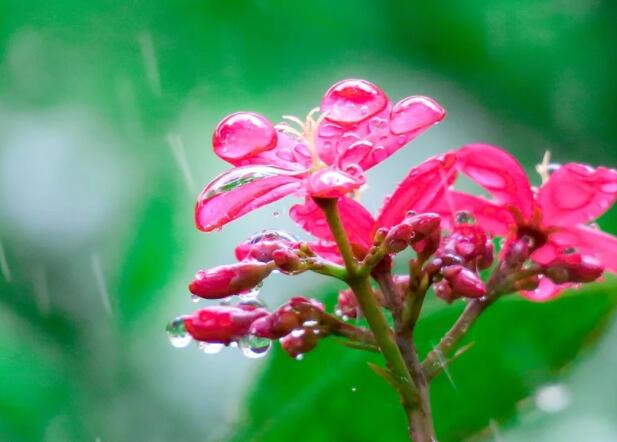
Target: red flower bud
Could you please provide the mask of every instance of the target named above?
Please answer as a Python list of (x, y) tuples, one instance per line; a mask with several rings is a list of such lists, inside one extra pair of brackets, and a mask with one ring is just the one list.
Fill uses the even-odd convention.
[(265, 309), (247, 305), (240, 305), (238, 306), (213, 306), (202, 309), (185, 318), (184, 324), (188, 333), (196, 340), (211, 343), (222, 343), (226, 345), (234, 341), (237, 341), (248, 333), (252, 323), (256, 320), (269, 314)]
[(473, 298), (478, 298), (484, 296), (486, 293), (486, 289), (478, 274), (461, 265), (453, 265), (443, 269), (442, 273), (444, 277), (448, 282), (451, 287), (453, 293), (458, 296)]
[(438, 250), (440, 244), (441, 238), (441, 230), (435, 230), (431, 235), (417, 242), (412, 243), (412, 247), (416, 253), (419, 259), (423, 261), (427, 259)]
[(292, 357), (299, 358), (309, 351), (315, 348), (319, 339), (318, 331), (311, 328), (302, 328), (293, 330), (290, 334), (280, 339), (280, 343), (283, 349)]
[(524, 236), (513, 241), (508, 242), (504, 248), (504, 262), (507, 267), (511, 269), (519, 269), (529, 257), (532, 251), (531, 245), (532, 241), (530, 237)]
[(450, 285), (447, 280), (443, 280), (433, 285), (436, 296), (442, 299), (448, 303), (452, 303), (457, 297), (453, 292)]
[(298, 272), (302, 270), (302, 264), (301, 260), (295, 251), (285, 248), (276, 250), (272, 253), (272, 257), (278, 269), (285, 273), (291, 273)]
[(589, 256), (584, 256), (578, 253), (564, 254), (558, 256), (550, 263), (545, 266), (544, 274), (557, 284), (572, 283), (583, 283), (592, 282), (599, 278), (603, 274), (604, 270), (601, 264), (596, 258)]
[(195, 277), (189, 286), (190, 292), (203, 298), (210, 299), (218, 299), (227, 297), (242, 291), (250, 289), (256, 286), (271, 273), (272, 267), (266, 264), (255, 262), (241, 262), (234, 264), (215, 267), (207, 270), (201, 270), (196, 273)]
[(336, 310), (337, 315), (341, 316), (344, 318), (357, 318), (359, 311), (359, 306), (356, 297), (351, 289), (347, 289), (339, 292)]
[(435, 231), (440, 229), (441, 218), (438, 214), (434, 213), (421, 213), (423, 214), (414, 215), (406, 219), (403, 223), (407, 223), (415, 230), (417, 239), (421, 239), (425, 237), (428, 237), (433, 235)]

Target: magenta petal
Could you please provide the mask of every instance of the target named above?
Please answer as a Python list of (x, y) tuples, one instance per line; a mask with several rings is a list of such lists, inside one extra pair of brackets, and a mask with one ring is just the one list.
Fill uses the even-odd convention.
[(300, 189), (302, 185), (302, 175), (297, 172), (274, 167), (260, 166), (246, 166), (232, 169), (220, 175), (207, 185), (201, 193), (198, 198), (195, 210), (195, 219), (197, 227), (204, 231), (211, 231), (219, 228), (228, 222), (241, 216), (257, 208), (282, 198)]
[(390, 128), (393, 133), (397, 135), (413, 133), (426, 129), (442, 120), (445, 116), (445, 110), (435, 101), (430, 98), (422, 96), (412, 96), (404, 99), (395, 104), (391, 110), (390, 123)]
[(341, 170), (334, 168), (324, 168), (310, 174), (306, 180), (306, 187), (307, 191), (311, 196), (319, 198), (337, 198), (345, 195), (361, 187), (365, 183), (365, 179), (361, 171), (353, 170), (354, 174), (347, 173)]
[(386, 198), (377, 221), (377, 227), (390, 227), (399, 223), (404, 219), (408, 211), (414, 211), (418, 213), (433, 212), (433, 206), (442, 199), (447, 189), (452, 183), (455, 177), (454, 172), (455, 154), (448, 153), (443, 155), (431, 158), (420, 165), (411, 169), (407, 176), (397, 187), (393, 194)]
[(357, 123), (367, 119), (379, 112), (385, 107), (389, 100), (383, 91), (375, 85), (365, 80), (351, 79), (347, 79), (339, 82), (332, 86), (325, 94), (322, 100), (321, 107), (321, 111), (326, 113), (326, 119), (343, 125), (352, 123)]
[(581, 164), (571, 163), (561, 167), (551, 174), (550, 178), (539, 190), (537, 200), (542, 210), (544, 223), (548, 225), (556, 225), (563, 226), (589, 222), (595, 219), (605, 212), (617, 200), (617, 170), (602, 167), (594, 168)]
[(281, 132), (277, 132), (277, 142), (275, 147), (266, 151), (262, 151), (257, 154), (228, 162), (237, 166), (260, 165), (273, 166), (291, 170), (304, 170), (309, 168), (311, 164), (311, 156), (310, 152), (305, 144), (290, 136)]
[(217, 126), (213, 135), (213, 147), (215, 152), (220, 158), (234, 164), (238, 161), (254, 156), (260, 153), (274, 148), (277, 143), (277, 134), (271, 122), (265, 117), (256, 113), (242, 112), (238, 112), (225, 117)]
[(617, 237), (607, 233), (591, 227), (582, 226), (563, 227), (551, 235), (551, 240), (563, 247), (571, 247), (583, 254), (592, 256), (597, 258), (606, 269), (617, 274)]
[(528, 299), (532, 301), (539, 302), (544, 302), (553, 299), (559, 295), (564, 289), (568, 288), (568, 285), (558, 285), (553, 282), (547, 277), (540, 277), (540, 283), (537, 289), (530, 291), (520, 291), (521, 295)]
[(460, 148), (456, 153), (458, 170), (466, 175), (490, 192), (498, 202), (518, 209), (525, 218), (529, 219), (532, 215), (535, 205), (532, 191), (526, 173), (516, 159), (507, 152), (494, 146), (483, 144), (472, 144)]
[(455, 223), (455, 215), (460, 212), (468, 212), (484, 230), (493, 235), (505, 235), (515, 225), (515, 221), (510, 211), (502, 206), (492, 203), (484, 198), (457, 191), (450, 191), (440, 200), (440, 204), (434, 210), (451, 223)]
[[(358, 202), (350, 198), (343, 197), (338, 199), (338, 208), (342, 224), (346, 231), (351, 243), (366, 249), (371, 245), (372, 241), (371, 233), (375, 222), (371, 213)], [(318, 207), (312, 199), (308, 198), (304, 204), (300, 204), (293, 206), (290, 210), (290, 216), (300, 227), (314, 236), (323, 240), (330, 241), (334, 241), (333, 237), (322, 210)]]
[(309, 243), (309, 247), (318, 255), (323, 258), (329, 261), (339, 264), (343, 265), (343, 260), (340, 254), (336, 243), (330, 242), (321, 241), (316, 243)]

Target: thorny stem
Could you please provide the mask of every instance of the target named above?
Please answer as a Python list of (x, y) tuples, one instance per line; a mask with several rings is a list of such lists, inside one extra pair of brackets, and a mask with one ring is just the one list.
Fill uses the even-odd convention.
[(354, 255), (346, 233), (342, 225), (338, 212), (336, 199), (315, 199), (316, 204), (323, 210), (331, 231), (340, 251), (348, 273), (348, 283), (353, 291), (374, 335), (378, 345), (394, 376), (404, 407), (408, 410), (413, 408), (418, 400), (418, 394), (399, 348), (383, 314), (374, 296), (367, 276), (360, 273), (360, 269)]

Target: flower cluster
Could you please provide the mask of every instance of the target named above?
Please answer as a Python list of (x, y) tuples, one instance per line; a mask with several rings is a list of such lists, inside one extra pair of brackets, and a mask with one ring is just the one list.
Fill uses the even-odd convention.
[[(288, 116), (276, 126), (260, 114), (241, 112), (227, 116), (216, 127), (213, 138), (214, 153), (234, 167), (211, 181), (198, 196), (195, 213), (196, 227), (208, 233), (253, 210), (290, 195), (301, 200), (290, 208), (289, 217), (313, 238), (302, 240), (282, 231), (261, 231), (236, 246), (237, 262), (197, 272), (188, 289), (195, 296), (225, 302), (172, 321), (168, 329), (177, 343), (186, 344), (190, 338), (211, 345), (240, 345), (261, 356), (274, 339), (294, 358), (314, 349), (320, 340), (333, 335), (347, 346), (382, 352), (389, 367), (378, 373), (396, 387), (411, 411), (425, 406), (415, 393), (439, 371), (430, 353), (420, 367), (413, 365), (415, 351), (410, 339), (424, 299), (430, 291), (448, 303), (462, 299), (469, 303), (462, 320), (471, 322), (485, 308), (504, 295), (516, 292), (533, 301), (547, 301), (565, 289), (599, 279), (605, 270), (617, 272), (617, 238), (599, 230), (594, 223), (617, 199), (617, 170), (574, 163), (562, 165), (544, 163), (537, 167), (543, 183), (533, 188), (523, 168), (509, 152), (487, 144), (472, 144), (435, 156), (412, 168), (374, 215), (359, 202), (360, 191), (366, 184), (365, 171), (380, 163), (445, 117), (445, 110), (430, 97), (410, 96), (393, 104), (381, 89), (365, 80), (343, 80), (326, 91), (319, 108), (312, 110), (304, 120)], [(340, 292), (335, 315), (328, 314), (319, 301), (295, 296), (274, 311), (268, 311), (254, 295), (264, 280), (273, 273), (292, 275), (309, 271), (336, 278), (350, 286)], [(487, 191), (487, 198), (456, 190), (457, 179), (462, 174)], [(408, 250), (412, 251), (407, 275), (392, 275), (392, 259)], [(455, 326), (438, 351), (450, 353), (461, 334)], [(366, 316), (369, 328), (354, 326), (349, 319)], [(395, 327), (390, 331), (384, 316), (391, 315)]]

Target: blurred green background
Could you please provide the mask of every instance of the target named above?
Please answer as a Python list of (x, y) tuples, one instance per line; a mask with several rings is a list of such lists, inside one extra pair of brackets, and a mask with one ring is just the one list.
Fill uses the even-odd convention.
[[(210, 136), (216, 122), (231, 111), (254, 110), (277, 121), (282, 114), (306, 115), (330, 84), (347, 77), (369, 78), (395, 99), (418, 93), (435, 97), (448, 111), (448, 119), (371, 173), (366, 202), (373, 210), (410, 167), (431, 154), (474, 141), (489, 141), (515, 152), (530, 171), (548, 148), (557, 162), (580, 161), (616, 167), (617, 77), (617, 2), (606, 0), (413, 1), (409, 0), (276, 1), (270, 0), (135, 1), (0, 1), (0, 441), (405, 441), (404, 420), (393, 393), (365, 367), (366, 356), (325, 343), (299, 363), (274, 350), (265, 359), (248, 360), (235, 348), (213, 356), (191, 348), (180, 350), (170, 347), (163, 328), (169, 319), (196, 309), (185, 288), (196, 269), (232, 260), (236, 242), (261, 228), (278, 227), (298, 231), (284, 216), (289, 201), (253, 213), (216, 234), (201, 234), (193, 227), (193, 204), (200, 187), (227, 166), (210, 151)], [(617, 301), (612, 279), (542, 306), (512, 299), (487, 314), (471, 338), (478, 343), (432, 389), (440, 440), (549, 441), (617, 441), (617, 327), (611, 316)], [(336, 287), (308, 275), (291, 281), (279, 276), (268, 279), (262, 294), (271, 307), (294, 293), (331, 299)], [(419, 337), (423, 351), (435, 343), (461, 306), (447, 307), (429, 302)], [(606, 230), (617, 234), (617, 214), (614, 209), (600, 220)]]

